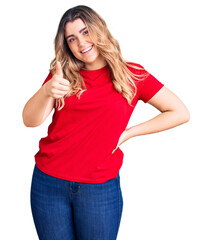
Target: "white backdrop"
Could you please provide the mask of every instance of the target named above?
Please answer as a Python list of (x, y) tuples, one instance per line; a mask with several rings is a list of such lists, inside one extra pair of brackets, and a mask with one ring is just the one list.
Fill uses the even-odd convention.
[[(37, 239), (37, 235), (32, 218), (30, 206), (30, 189), (32, 173), (34, 166), (34, 155), (38, 150), (38, 143), (41, 137), (46, 136), (52, 115), (40, 126), (35, 128), (28, 128), (23, 125), (22, 118), (22, 111), (26, 102), (40, 87), (47, 75), (50, 62), (54, 57), (54, 49), (53, 42), (60, 19), (65, 11), (79, 4), (88, 5), (98, 12), (105, 20), (113, 36), (119, 41), (124, 58), (141, 64), (168, 88), (181, 98), (190, 111), (191, 119), (188, 123), (164, 132), (135, 137), (123, 143), (120, 147), (124, 153), (124, 162), (120, 171), (121, 184), (124, 201), (124, 207), (118, 236), (119, 240), (129, 239), (156, 240), (212, 240), (212, 195), (211, 191), (212, 179), (211, 172), (212, 168), (211, 139), (211, 82), (212, 46), (211, 25), (212, 19), (210, 1), (182, 0), (160, 0), (102, 1), (95, 0), (75, 1), (32, 1), (20, 0), (18, 1), (8, 1), (0, 6), (1, 42), (0, 46), (1, 50), (1, 119), (1, 163), (0, 174), (1, 200), (0, 209), (1, 226), (0, 239), (19, 239), (26, 240)], [(139, 101), (127, 127), (136, 125), (153, 117), (160, 113), (150, 105)]]

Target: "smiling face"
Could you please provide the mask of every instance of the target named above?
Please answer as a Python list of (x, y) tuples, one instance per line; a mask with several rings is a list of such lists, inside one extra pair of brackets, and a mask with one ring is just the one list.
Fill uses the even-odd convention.
[(65, 38), (70, 49), (74, 56), (81, 61), (85, 63), (85, 68), (88, 70), (93, 70), (98, 69), (103, 67), (107, 64), (105, 60), (100, 54), (97, 48), (90, 39), (87, 27), (84, 23), (80, 18), (78, 18), (72, 22), (68, 22), (65, 26)]

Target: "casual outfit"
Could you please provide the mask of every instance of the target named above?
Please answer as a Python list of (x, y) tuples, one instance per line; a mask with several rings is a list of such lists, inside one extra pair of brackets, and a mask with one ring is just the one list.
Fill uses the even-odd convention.
[[(114, 88), (110, 75), (110, 70), (108, 64), (106, 66), (97, 70), (89, 70), (81, 69), (79, 73), (81, 74), (87, 87), (87, 91), (83, 92), (79, 100), (75, 95), (65, 98), (65, 106), (59, 111), (54, 111), (53, 119), (48, 129), (48, 136), (41, 139), (39, 144), (40, 150), (35, 156), (36, 165), (42, 171), (52, 176), (71, 181), (89, 183), (102, 183), (108, 180), (116, 177), (122, 165), (124, 154), (119, 147), (112, 155), (112, 151), (116, 148), (120, 136), (125, 129), (129, 121), (131, 115), (139, 99), (147, 102), (154, 94), (160, 90), (163, 84), (151, 75), (144, 80), (136, 82), (137, 89), (137, 93), (132, 102), (133, 107), (129, 105), (126, 99), (119, 93)], [(130, 68), (133, 73), (144, 73), (147, 71)], [(44, 83), (52, 78), (50, 73)]]
[[(41, 240), (61, 239), (68, 240), (74, 239), (74, 235), (78, 237), (77, 239), (84, 240), (94, 239), (109, 240), (116, 239), (122, 211), (123, 201), (121, 193), (119, 171), (123, 163), (124, 154), (119, 147), (112, 153), (118, 143), (121, 134), (126, 128), (132, 113), (138, 101), (148, 102), (164, 85), (150, 74), (145, 80), (139, 81), (134, 81), (137, 88), (137, 92), (130, 106), (122, 94), (117, 92), (113, 85), (109, 64), (99, 69), (95, 70), (81, 69), (79, 72), (84, 80), (87, 90), (83, 92), (79, 99), (75, 95), (65, 98), (65, 106), (59, 111), (55, 109), (51, 123), (48, 129), (48, 135), (40, 140), (39, 145), (39, 150), (35, 156), (35, 166), (32, 180), (31, 199), (33, 215), (36, 227)], [(72, 215), (75, 222), (75, 234), (66, 235), (67, 229), (72, 229), (73, 220), (70, 219)], [(128, 67), (131, 72), (138, 74), (144, 74), (148, 72), (144, 69), (140, 70)], [(53, 77), (50, 72), (43, 84), (44, 84)], [(142, 67), (140, 64), (130, 63), (133, 65)]]

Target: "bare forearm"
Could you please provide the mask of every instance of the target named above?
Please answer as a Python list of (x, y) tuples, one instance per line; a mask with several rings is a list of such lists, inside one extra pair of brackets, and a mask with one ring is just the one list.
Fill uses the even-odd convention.
[(48, 96), (45, 92), (44, 86), (42, 86), (29, 100), (25, 105), (24, 109), (23, 110), (23, 121), (26, 127), (34, 127), (40, 125), (45, 119), (49, 114), (53, 108), (54, 104), (54, 98)]
[(149, 134), (158, 132), (162, 131), (175, 127), (188, 121), (189, 121), (189, 118), (188, 113), (184, 112), (181, 113), (176, 111), (166, 111), (149, 120), (145, 122), (131, 127), (127, 129), (128, 135), (129, 133), (129, 138), (141, 135)]

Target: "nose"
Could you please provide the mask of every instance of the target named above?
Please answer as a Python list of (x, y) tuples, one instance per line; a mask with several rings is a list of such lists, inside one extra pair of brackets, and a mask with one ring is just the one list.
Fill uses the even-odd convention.
[(85, 44), (85, 39), (84, 41), (83, 37), (79, 37), (78, 40), (78, 47), (83, 47)]

